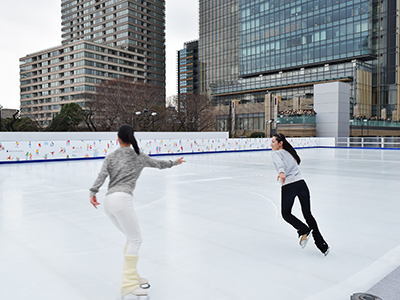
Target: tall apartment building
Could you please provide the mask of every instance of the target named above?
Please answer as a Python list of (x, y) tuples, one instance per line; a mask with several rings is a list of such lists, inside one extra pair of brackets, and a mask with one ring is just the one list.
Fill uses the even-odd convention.
[(85, 93), (93, 93), (96, 85), (111, 78), (121, 78), (158, 85), (165, 90), (165, 0), (61, 0), (62, 20), (62, 45), (30, 54), (20, 59), (21, 97), (21, 115), (30, 116), (36, 119), (44, 126), (48, 125), (64, 104), (72, 102), (85, 106)]
[(198, 40), (187, 42), (184, 45), (184, 49), (179, 50), (177, 54), (178, 78), (178, 96), (182, 96), (186, 94), (198, 94)]
[[(398, 75), (399, 63), (399, 28), (400, 24), (399, 11), (400, 1), (380, 0), (325, 0), (303, 1), (275, 0), (223, 0), (217, 1), (199, 0), (200, 23), (199, 50), (199, 64), (204, 71), (200, 81), (201, 93), (210, 95), (216, 106), (229, 105), (233, 100), (237, 100), (239, 104), (264, 102), (266, 93), (272, 93), (279, 96), (282, 101), (313, 97), (315, 84), (338, 81), (350, 84), (349, 110), (350, 114), (366, 116), (380, 116), (384, 113), (396, 120), (400, 120), (400, 80)], [(266, 121), (263, 110), (242, 115), (245, 124), (258, 124), (259, 128), (246, 128), (257, 130), (264, 130)]]

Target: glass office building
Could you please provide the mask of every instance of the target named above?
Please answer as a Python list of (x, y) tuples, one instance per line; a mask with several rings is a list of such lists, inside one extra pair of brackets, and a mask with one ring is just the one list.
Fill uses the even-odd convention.
[(373, 35), (372, 28), (372, 8), (370, 0), (326, 0), (304, 1), (278, 0), (254, 1), (240, 0), (239, 9), (240, 67), (240, 77), (269, 73), (277, 70), (282, 71), (325, 63), (333, 63), (339, 61), (356, 59), (361, 60), (372, 60), (374, 53), (372, 42)]
[(200, 88), (203, 94), (207, 91), (210, 95), (212, 84), (216, 84), (223, 85), (235, 82), (239, 79), (239, 46), (238, 41), (239, 37), (238, 32), (239, 17), (238, 12), (238, 0), (216, 0), (212, 1), (208, 0), (199, 0), (199, 57), (200, 79)]
[[(307, 1), (295, 0), (239, 0), (235, 1), (219, 0), (202, 0), (200, 4), (200, 46), (199, 62), (207, 71), (201, 79), (202, 93), (210, 96), (216, 106), (228, 105), (234, 100), (239, 100), (239, 104), (264, 102), (266, 92), (281, 96), (281, 100), (291, 100), (297, 97), (312, 98), (314, 84), (335, 81), (349, 82), (351, 91), (349, 102), (351, 114), (370, 116), (381, 116), (383, 109), (389, 118), (400, 120), (400, 95), (398, 70), (399, 64), (399, 2), (387, 0), (311, 0)], [(229, 40), (233, 46), (229, 48), (235, 59), (228, 58), (224, 45), (228, 45)], [(228, 65), (232, 67), (229, 76), (224, 76)]]

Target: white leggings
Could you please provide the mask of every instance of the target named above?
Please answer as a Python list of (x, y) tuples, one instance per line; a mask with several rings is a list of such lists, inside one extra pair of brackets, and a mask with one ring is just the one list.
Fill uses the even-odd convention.
[(105, 196), (104, 204), (104, 208), (106, 214), (120, 231), (125, 235), (127, 240), (126, 243), (126, 255), (138, 255), (139, 249), (141, 245), (142, 241), (140, 230), (135, 212), (132, 203), (132, 196), (129, 194), (121, 192), (116, 192)]

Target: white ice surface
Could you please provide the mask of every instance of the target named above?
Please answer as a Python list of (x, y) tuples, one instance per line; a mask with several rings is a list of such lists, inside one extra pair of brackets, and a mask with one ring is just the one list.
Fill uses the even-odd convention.
[[(348, 300), (353, 292), (364, 292), (400, 265), (400, 151), (388, 150), (322, 149), (301, 149), (299, 153), (303, 161), (300, 167), (311, 191), (313, 213), (325, 238), (331, 247), (331, 253), (324, 258), (311, 241), (304, 250), (299, 247), (296, 231), (280, 217), (280, 189), (271, 159), (271, 152), (258, 152), (187, 155), (185, 164), (168, 170), (144, 169), (134, 193), (134, 203), (144, 239), (140, 252), (139, 272), (151, 282), (150, 300), (234, 300), (238, 299), (317, 300)], [(102, 160), (56, 162), (0, 165), (0, 299), (102, 300), (118, 299), (122, 264), (122, 248), (126, 240), (106, 216), (102, 206), (96, 211), (89, 203), (89, 189), (101, 168)], [(98, 196), (99, 202), (103, 201), (107, 185), (105, 184)], [(300, 217), (299, 206), (297, 201), (293, 212)], [(176, 156), (164, 157), (157, 159), (176, 159)]]

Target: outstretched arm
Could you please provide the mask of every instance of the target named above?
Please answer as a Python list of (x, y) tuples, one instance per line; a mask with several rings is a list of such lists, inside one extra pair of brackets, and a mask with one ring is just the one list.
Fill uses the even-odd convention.
[(186, 161), (182, 157), (174, 161), (170, 160), (164, 160), (156, 159), (152, 158), (145, 154), (140, 154), (145, 156), (145, 167), (149, 167), (161, 169), (170, 168), (173, 166), (179, 165)]

